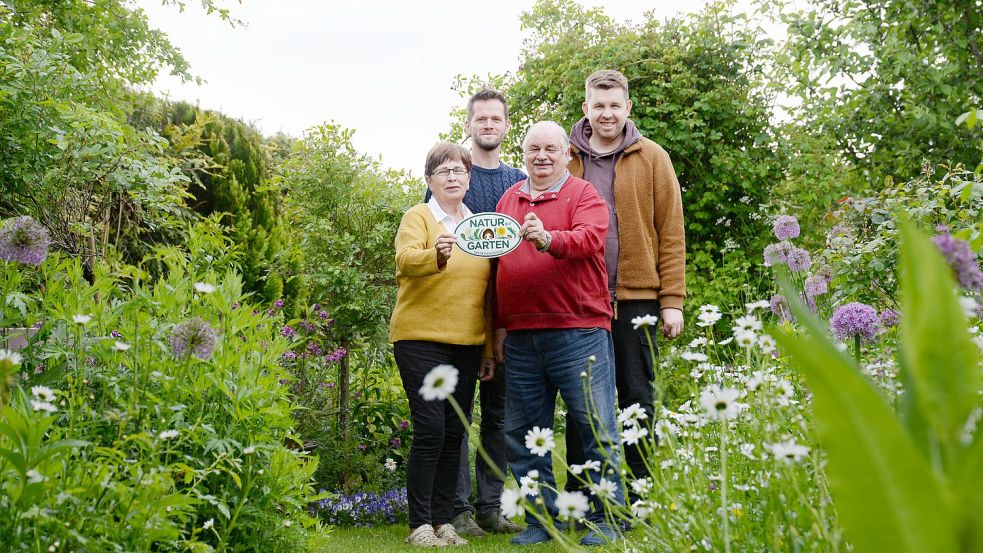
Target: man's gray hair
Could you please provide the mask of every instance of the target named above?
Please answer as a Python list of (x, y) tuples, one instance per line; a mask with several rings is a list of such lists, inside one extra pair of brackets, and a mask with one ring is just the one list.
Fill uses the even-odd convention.
[(526, 132), (521, 144), (522, 150), (525, 151), (528, 144), (529, 135), (538, 127), (545, 127), (558, 133), (561, 139), (562, 146), (562, 150), (565, 151), (569, 149), (569, 141), (567, 133), (563, 127), (554, 121), (540, 121), (531, 125)]

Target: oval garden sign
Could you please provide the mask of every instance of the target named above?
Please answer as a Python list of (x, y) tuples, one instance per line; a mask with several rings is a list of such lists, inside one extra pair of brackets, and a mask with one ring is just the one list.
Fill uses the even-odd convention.
[(498, 213), (490, 212), (473, 215), (465, 219), (456, 227), (457, 243), (460, 249), (467, 253), (478, 257), (491, 258), (502, 256), (516, 249), (521, 242), (519, 223), (510, 216)]

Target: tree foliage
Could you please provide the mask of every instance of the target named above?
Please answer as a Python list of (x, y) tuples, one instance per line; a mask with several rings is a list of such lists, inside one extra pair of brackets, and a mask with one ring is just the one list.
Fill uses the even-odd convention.
[[(713, 4), (700, 14), (662, 22), (651, 13), (637, 24), (618, 24), (598, 10), (587, 10), (569, 0), (541, 0), (522, 16), (522, 27), (528, 34), (517, 73), (490, 79), (504, 90), (509, 100), (514, 131), (505, 149), (512, 160), (520, 159), (519, 144), (527, 125), (542, 119), (554, 120), (568, 128), (583, 116), (584, 80), (597, 69), (618, 69), (627, 76), (634, 105), (631, 117), (643, 135), (659, 143), (669, 152), (682, 187), (688, 242), (692, 247), (716, 249), (728, 237), (743, 240), (764, 235), (764, 223), (753, 214), (781, 175), (781, 161), (775, 145), (775, 133), (769, 121), (771, 99), (764, 91), (764, 69), (762, 58), (768, 43), (747, 19), (729, 12), (729, 4)], [(474, 76), (459, 83), (462, 93), (471, 93), (485, 81)]]
[(977, 0), (910, 2), (899, 0), (814, 0), (804, 9), (793, 10), (782, 0), (771, 6), (788, 29), (788, 41), (777, 51), (778, 71), (774, 84), (800, 102), (793, 112), (797, 127), (803, 130), (801, 138), (824, 136), (830, 141), (825, 156), (834, 163), (847, 163), (848, 187), (879, 186), (885, 175), (904, 180), (918, 175), (924, 162), (977, 165), (981, 159), (982, 145), (972, 138), (971, 131), (955, 122), (961, 113), (978, 106), (983, 95), (983, 41), (983, 13)]

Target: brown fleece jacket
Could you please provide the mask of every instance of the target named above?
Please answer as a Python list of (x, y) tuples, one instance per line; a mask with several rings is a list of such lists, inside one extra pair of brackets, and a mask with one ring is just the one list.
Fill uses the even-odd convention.
[[(659, 299), (662, 308), (682, 308), (685, 291), (685, 236), (680, 188), (669, 156), (661, 146), (643, 137), (625, 150), (615, 166), (614, 195), (619, 231), (620, 252), (618, 258), (618, 271), (616, 289), (616, 300)], [(571, 160), (568, 167), (572, 175), (582, 178), (584, 170), (579, 148), (571, 144)]]

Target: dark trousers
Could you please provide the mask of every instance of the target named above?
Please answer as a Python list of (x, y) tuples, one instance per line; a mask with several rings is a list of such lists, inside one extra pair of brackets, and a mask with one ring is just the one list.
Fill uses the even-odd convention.
[[(482, 447), (496, 466), (504, 473), (507, 469), (507, 447), (505, 441), (504, 424), (506, 389), (506, 371), (504, 365), (498, 365), (492, 380), (479, 383), (479, 398), (481, 415), (480, 424), (480, 442)], [(467, 433), (462, 439), (461, 452), (460, 471), (454, 509), (454, 516), (466, 511), (477, 512), (477, 516), (487, 516), (498, 512), (504, 483), (488, 465), (480, 454), (476, 454), (475, 475), (477, 494), (473, 510), (469, 503), (471, 491), (471, 469), (469, 459), (469, 446)]]
[[(657, 354), (657, 329), (661, 327), (660, 303), (656, 300), (617, 301), (617, 313), (612, 322), (612, 338), (614, 346), (615, 370), (618, 408), (623, 409), (635, 403), (639, 404), (648, 415), (647, 423), (651, 424), (654, 420), (655, 411), (653, 390), (654, 370), (651, 353), (644, 329), (634, 329), (631, 320), (636, 317), (653, 314), (660, 317), (660, 325), (648, 328)], [(566, 433), (567, 465), (582, 464), (586, 461), (580, 434), (568, 415)], [(650, 476), (642, 457), (642, 451), (639, 445), (630, 446), (624, 445), (625, 461), (635, 479)], [(566, 489), (572, 491), (583, 487), (578, 478), (568, 473)]]
[(448, 401), (426, 401), (418, 394), (424, 378), (436, 365), (447, 364), (459, 369), (459, 378), (453, 397), (465, 413), (470, 412), (483, 346), (463, 346), (424, 341), (404, 340), (394, 343), (394, 355), (409, 402), (413, 436), (407, 464), (407, 488), (410, 528), (416, 528), (425, 524), (439, 525), (448, 523), (452, 520), (455, 490), (457, 486), (460, 442), (465, 431), (463, 424)]

